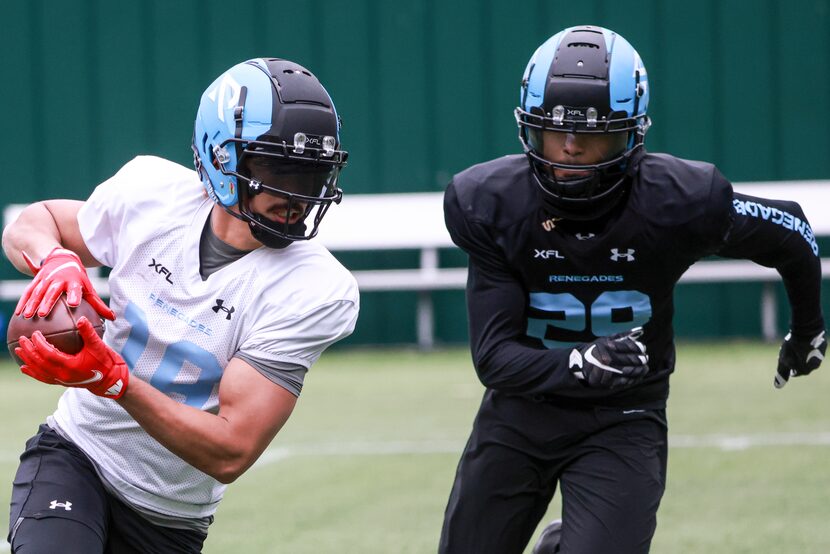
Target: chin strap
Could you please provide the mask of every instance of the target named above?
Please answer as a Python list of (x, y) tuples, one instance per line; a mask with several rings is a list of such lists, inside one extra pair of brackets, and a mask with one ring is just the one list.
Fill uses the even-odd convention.
[[(253, 237), (267, 247), (275, 249), (283, 249), (290, 245), (294, 240), (274, 234), (266, 229), (267, 225), (263, 216), (253, 213), (254, 222), (249, 222), (249, 228)], [(287, 226), (287, 231), (292, 234), (300, 235), (304, 235), (306, 228), (305, 222), (301, 221)]]
[[(244, 215), (235, 211), (219, 202), (215, 202), (227, 213), (235, 218), (248, 224), (248, 227), (253, 237), (265, 246), (274, 249), (284, 249), (296, 240), (277, 235), (269, 230), (268, 220), (263, 216), (254, 212), (249, 211), (249, 214)], [(301, 236), (305, 234), (307, 228), (303, 220), (285, 227), (286, 232), (292, 235)]]

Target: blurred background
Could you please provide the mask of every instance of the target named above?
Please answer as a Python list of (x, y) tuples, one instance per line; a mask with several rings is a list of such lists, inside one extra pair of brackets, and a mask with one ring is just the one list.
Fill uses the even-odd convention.
[[(0, 10), (3, 114), (0, 148), (8, 160), (0, 186), (0, 206), (54, 197), (85, 199), (94, 187), (137, 154), (159, 155), (191, 167), (190, 139), (198, 98), (209, 83), (229, 66), (256, 56), (286, 57), (311, 69), (329, 90), (344, 121), (342, 140), (351, 157), (340, 182), (347, 196), (356, 194), (441, 192), (453, 174), (472, 164), (520, 151), (513, 114), (523, 70), (535, 48), (561, 27), (590, 23), (609, 27), (626, 37), (641, 54), (649, 73), (653, 125), (646, 141), (647, 149), (712, 162), (733, 182), (812, 180), (830, 179), (830, 0), (723, 0), (679, 1), (415, 0), (404, 2), (369, 0), (265, 1), (163, 0), (3, 0)], [(462, 289), (426, 292), (364, 290), (361, 320), (348, 345), (407, 344), (418, 342), (416, 309), (426, 294), (434, 308), (433, 344), (463, 344), (467, 333)], [(682, 338), (761, 337), (760, 281), (682, 284), (677, 291), (677, 334)], [(336, 255), (352, 270), (412, 268), (421, 264), (417, 248), (379, 251), (338, 251)], [(789, 314), (781, 285), (770, 289), (777, 298), (777, 331), (785, 332)], [(465, 257), (453, 248), (438, 249), (439, 267), (464, 267)], [(0, 279), (16, 278), (16, 271), (3, 259)], [(407, 204), (386, 208), (406, 213)], [(0, 305), (5, 320), (11, 304)]]
[[(0, 150), (7, 159), (0, 186), (0, 208), (55, 197), (85, 199), (94, 187), (139, 153), (162, 156), (190, 167), (192, 126), (200, 94), (225, 68), (260, 55), (287, 58), (310, 68), (328, 88), (344, 121), (342, 140), (351, 157), (340, 182), (347, 196), (324, 220), (322, 230), (367, 195), (410, 193), (440, 194), (453, 174), (473, 164), (521, 150), (512, 113), (526, 63), (537, 46), (563, 27), (590, 23), (612, 28), (633, 43), (647, 66), (651, 90), (649, 150), (712, 162), (734, 183), (777, 182), (777, 190), (830, 189), (830, 0), (580, 0), (576, 1), (514, 0), (294, 0), (1, 0), (0, 5), (0, 64), (2, 68)], [(357, 331), (315, 366), (295, 415), (257, 465), (229, 489), (205, 552), (287, 552), (434, 553), (454, 470), (482, 391), (469, 360), (463, 290), (456, 284), (427, 288), (365, 286)], [(773, 335), (784, 336), (789, 310), (780, 283), (732, 278), (677, 286), (675, 330), (681, 340), (678, 369), (672, 381), (669, 483), (653, 548), (656, 553), (830, 553), (830, 477), (826, 470), (830, 405), (826, 400), (830, 368), (796, 381), (780, 392), (771, 387), (777, 343), (763, 344), (762, 305), (773, 306)], [(5, 506), (22, 444), (53, 407), (61, 390), (26, 379), (7, 360), (0, 365), (0, 477), (0, 505)], [(426, 246), (441, 224), (440, 203), (416, 203), (408, 196), (354, 222), (383, 239), (404, 221)], [(416, 270), (426, 262), (418, 240), (404, 249), (338, 249), (334, 254), (355, 272)], [(456, 248), (438, 245), (430, 262), (444, 272), (464, 267), (466, 260)], [(21, 276), (0, 256), (0, 289)], [(438, 346), (432, 353), (378, 347), (415, 344)], [(803, 203), (823, 220), (819, 195)], [(428, 306), (430, 341), (423, 341), (423, 306)], [(0, 322), (6, 322), (14, 302), (0, 301)], [(542, 524), (559, 514), (558, 495)], [(823, 252), (830, 252), (830, 232), (818, 240)]]

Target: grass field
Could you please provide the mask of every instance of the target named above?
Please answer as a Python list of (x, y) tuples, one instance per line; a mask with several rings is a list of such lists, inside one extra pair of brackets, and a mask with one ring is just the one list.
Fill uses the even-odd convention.
[[(229, 488), (206, 544), (205, 553), (315, 553), (384, 554), (435, 553), (446, 497), (482, 391), (464, 348), (425, 354), (403, 350), (341, 351), (325, 355), (310, 373), (296, 413), (258, 464)], [(669, 482), (660, 512), (652, 553), (763, 554), (830, 553), (830, 369), (826, 368), (809, 377), (797, 379), (781, 391), (772, 387), (776, 347), (757, 343), (681, 344), (669, 407), (670, 435)], [(7, 507), (10, 484), (23, 443), (52, 409), (60, 391), (23, 377), (10, 364), (1, 365), (0, 442), (0, 504)], [(556, 517), (560, 506), (556, 498), (544, 521)]]

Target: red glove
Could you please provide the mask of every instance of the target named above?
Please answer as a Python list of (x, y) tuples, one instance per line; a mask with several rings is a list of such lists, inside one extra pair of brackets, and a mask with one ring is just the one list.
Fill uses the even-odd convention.
[(129, 380), (129, 369), (122, 357), (106, 345), (97, 334), (92, 324), (84, 316), (78, 320), (78, 329), (84, 343), (82, 350), (74, 355), (68, 355), (56, 349), (44, 337), (40, 331), (36, 331), (30, 340), (25, 337), (20, 337), (20, 346), (15, 349), (17, 356), (25, 362), (20, 371), (38, 380), (48, 384), (57, 384), (69, 387), (86, 388), (96, 395), (114, 399), (120, 398), (126, 390)]
[(34, 279), (25, 290), (15, 309), (15, 315), (22, 313), (25, 318), (31, 318), (37, 309), (38, 318), (49, 314), (61, 294), (66, 293), (68, 306), (77, 307), (82, 298), (89, 302), (98, 314), (105, 319), (114, 320), (116, 315), (95, 292), (80, 258), (73, 251), (57, 247), (46, 256), (40, 267), (35, 266), (30, 257), (24, 251), (23, 255), (26, 262), (35, 275)]

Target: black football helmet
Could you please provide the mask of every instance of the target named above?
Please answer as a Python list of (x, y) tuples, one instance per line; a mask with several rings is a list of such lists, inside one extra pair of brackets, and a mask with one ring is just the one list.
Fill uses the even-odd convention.
[[(649, 91), (646, 70), (638, 54), (624, 38), (607, 29), (592, 26), (571, 27), (557, 33), (540, 46), (530, 59), (521, 82), (520, 105), (514, 111), (519, 130), (519, 137), (531, 166), (533, 174), (544, 193), (545, 204), (553, 215), (568, 219), (583, 220), (595, 219), (607, 213), (619, 200), (624, 192), (627, 170), (631, 167), (632, 157), (641, 147), (650, 123), (647, 113)], [(608, 159), (592, 165), (571, 165), (551, 162), (543, 156), (543, 142), (546, 132), (602, 134), (626, 133), (625, 148)], [(555, 170), (566, 170), (577, 173), (577, 178), (557, 179)]]

